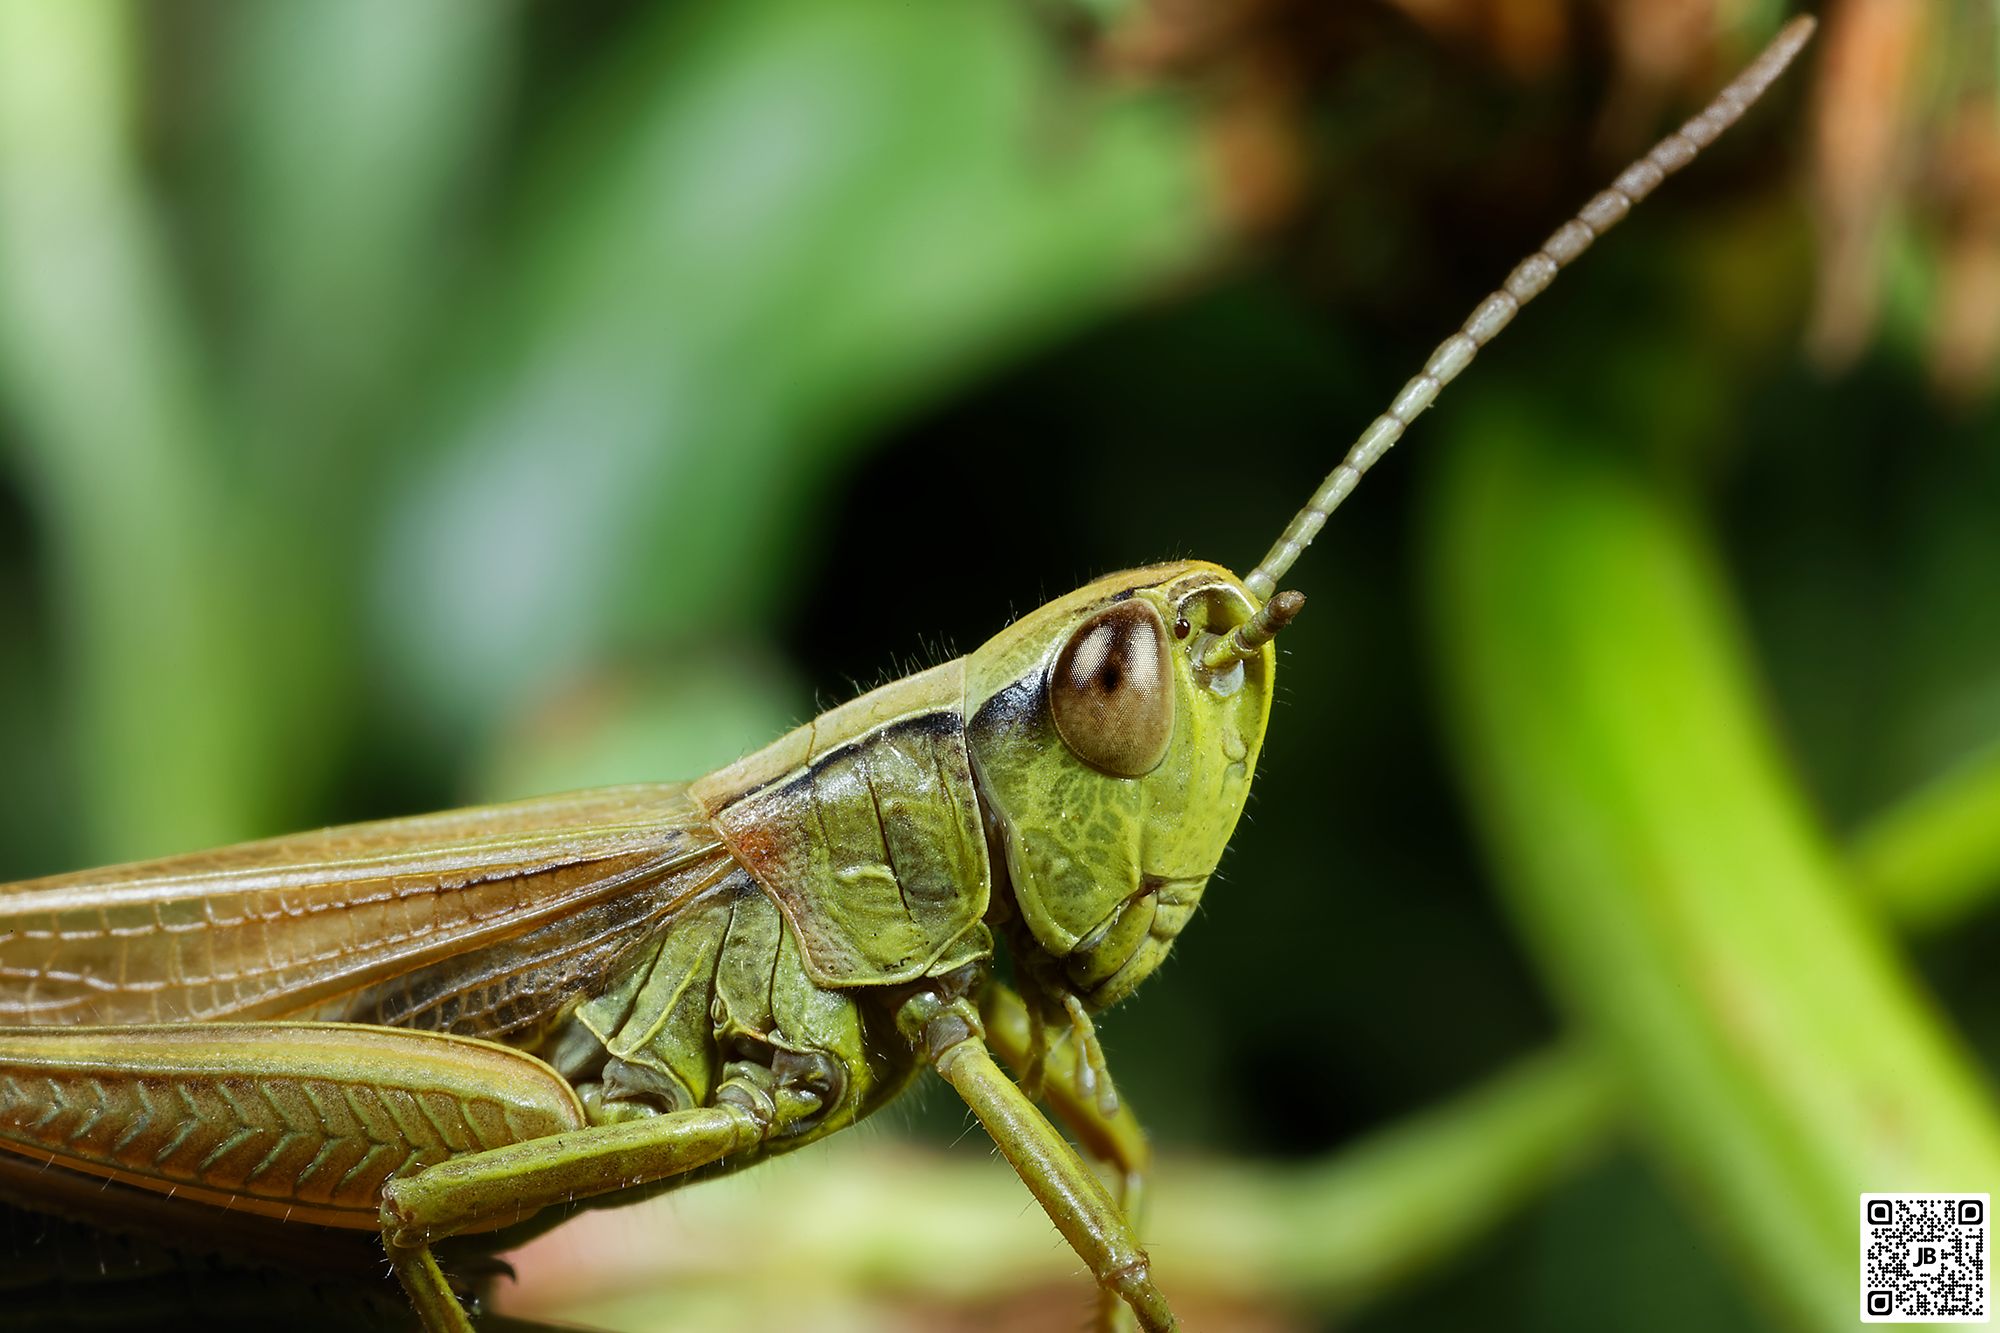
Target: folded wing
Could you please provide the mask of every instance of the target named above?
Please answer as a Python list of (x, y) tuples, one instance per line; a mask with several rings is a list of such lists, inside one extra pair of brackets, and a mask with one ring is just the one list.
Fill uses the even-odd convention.
[(541, 1025), (725, 874), (733, 862), (683, 785), (654, 783), (337, 828), (203, 853), (0, 886), (0, 1025), (175, 1022), (311, 1016), (462, 1032), (508, 1040)]

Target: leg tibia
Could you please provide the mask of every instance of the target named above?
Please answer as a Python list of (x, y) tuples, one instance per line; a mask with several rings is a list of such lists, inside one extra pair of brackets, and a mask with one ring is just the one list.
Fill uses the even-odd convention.
[(1169, 1307), (1151, 1278), (1147, 1258), (1120, 1208), (1086, 1164), (996, 1064), (978, 1035), (968, 1035), (952, 1044), (934, 1043), (936, 1067), (967, 1103), (1057, 1227), (1106, 1290), (1116, 1292), (1148, 1331), (1170, 1330), (1178, 1327)]

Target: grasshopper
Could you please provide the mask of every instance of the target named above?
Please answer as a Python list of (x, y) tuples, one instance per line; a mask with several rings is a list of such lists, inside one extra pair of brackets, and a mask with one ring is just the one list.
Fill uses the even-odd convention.
[[(1113, 573), (1031, 612), (970, 654), (876, 689), (694, 782), (630, 786), (322, 831), (199, 854), (17, 883), (0, 894), (0, 1164), (52, 1203), (102, 1188), (200, 1223), (221, 1213), (378, 1235), (418, 1317), (431, 1333), (472, 1327), (433, 1247), (517, 1229), (547, 1209), (618, 1202), (797, 1149), (869, 1116), (930, 1066), (961, 1096), (1100, 1285), (1106, 1326), (1177, 1327), (1134, 1231), (1150, 1150), (1108, 1073), (1092, 1020), (1155, 972), (1196, 909), (1246, 801), (1272, 706), (1276, 638), (1305, 600), (1277, 584), (1368, 469), (1555, 273), (1740, 116), (1806, 43), (1813, 21), (1798, 18), (1699, 115), (1618, 176), (1490, 294), (1373, 422), (1247, 577), (1198, 560)], [(1072, 1060), (1050, 1061), (1053, 1031), (1065, 1031)], [(1044, 1100), (1094, 1165), (1038, 1109)], [(1013, 984), (993, 972), (1004, 943)]]

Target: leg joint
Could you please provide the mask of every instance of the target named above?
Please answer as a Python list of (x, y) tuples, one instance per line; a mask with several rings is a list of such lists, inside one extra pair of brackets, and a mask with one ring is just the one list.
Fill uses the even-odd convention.
[(897, 1025), (922, 1057), (942, 1070), (956, 1049), (969, 1040), (985, 1041), (985, 1028), (975, 1003), (965, 995), (947, 999), (930, 990), (921, 990), (907, 998), (897, 1012)]

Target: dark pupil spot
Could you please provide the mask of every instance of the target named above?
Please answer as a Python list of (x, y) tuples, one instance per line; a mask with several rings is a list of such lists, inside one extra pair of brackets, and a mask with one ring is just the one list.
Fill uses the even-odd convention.
[(1115, 661), (1107, 661), (1100, 674), (1099, 684), (1101, 689), (1107, 693), (1117, 690), (1122, 680), (1122, 674), (1119, 664)]

